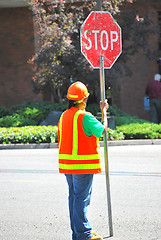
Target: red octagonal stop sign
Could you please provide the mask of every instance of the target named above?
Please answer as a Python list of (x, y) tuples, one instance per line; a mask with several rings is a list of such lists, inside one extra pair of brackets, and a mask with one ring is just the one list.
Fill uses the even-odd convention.
[(83, 54), (87, 59), (94, 69), (95, 68), (99, 68), (100, 66), (100, 57), (104, 57), (104, 68), (106, 68), (110, 69), (117, 59), (121, 53), (122, 52), (121, 29), (119, 25), (117, 23), (113, 18), (109, 12), (95, 11), (97, 12), (91, 12), (88, 16), (84, 22), (81, 27), (81, 51)]

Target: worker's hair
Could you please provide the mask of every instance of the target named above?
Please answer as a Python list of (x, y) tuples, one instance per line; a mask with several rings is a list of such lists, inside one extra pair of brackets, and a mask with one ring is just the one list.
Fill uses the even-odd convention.
[(68, 103), (68, 109), (72, 108), (70, 107), (74, 107), (79, 103), (77, 103), (73, 100), (69, 100)]

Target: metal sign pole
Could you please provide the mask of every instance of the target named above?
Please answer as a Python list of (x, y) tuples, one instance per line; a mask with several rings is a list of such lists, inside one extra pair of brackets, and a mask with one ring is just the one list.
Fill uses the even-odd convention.
[[(104, 152), (105, 166), (106, 178), (106, 182), (107, 200), (108, 210), (109, 228), (109, 232), (111, 238), (113, 235), (112, 215), (111, 206), (110, 188), (109, 176), (108, 163), (108, 154), (107, 137), (107, 130), (103, 136), (104, 146)], [(101, 101), (104, 102), (105, 98), (105, 86), (104, 69), (104, 61), (103, 57), (100, 57), (100, 85)]]

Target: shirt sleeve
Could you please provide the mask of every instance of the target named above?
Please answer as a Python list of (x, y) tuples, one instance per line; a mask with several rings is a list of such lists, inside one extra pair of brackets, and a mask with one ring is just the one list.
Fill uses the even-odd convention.
[(99, 121), (90, 113), (86, 113), (83, 118), (83, 129), (86, 135), (86, 136), (91, 137), (89, 136), (93, 135), (98, 138), (100, 138), (102, 134), (104, 129), (104, 125)]

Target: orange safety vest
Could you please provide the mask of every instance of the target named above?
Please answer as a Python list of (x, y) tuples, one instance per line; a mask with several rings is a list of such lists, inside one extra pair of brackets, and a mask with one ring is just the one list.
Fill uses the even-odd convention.
[(67, 174), (88, 174), (99, 173), (101, 172), (100, 153), (100, 148), (99, 139), (92, 135), (89, 137), (86, 136), (83, 129), (83, 123), (82, 125), (83, 118), (86, 112), (73, 107), (64, 112), (61, 116), (58, 125), (59, 152), (59, 172)]

